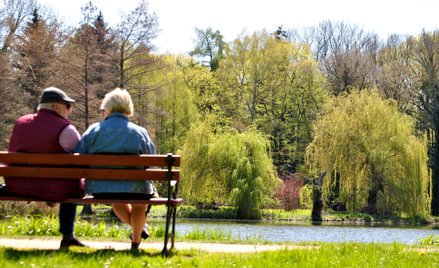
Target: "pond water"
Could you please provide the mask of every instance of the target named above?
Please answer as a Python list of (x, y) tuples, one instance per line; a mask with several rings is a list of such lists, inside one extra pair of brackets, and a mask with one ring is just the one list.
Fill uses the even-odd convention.
[[(255, 238), (260, 241), (277, 242), (311, 242), (315, 241), (322, 242), (367, 242), (386, 243), (419, 244), (421, 239), (425, 238), (431, 235), (439, 235), (439, 225), (414, 226), (408, 225), (398, 225), (390, 226), (382, 224), (344, 224), (328, 222), (318, 225), (314, 225), (307, 222), (299, 223), (295, 222), (249, 221), (237, 221), (177, 219), (176, 228), (177, 235), (181, 236), (195, 231), (204, 232), (215, 231), (214, 235), (221, 231), (224, 235), (228, 235), (245, 240)], [(101, 221), (105, 221), (109, 224), (120, 224), (127, 228), (130, 228), (125, 224), (121, 223), (115, 218), (94, 218), (89, 220), (93, 222)], [(155, 219), (148, 223), (153, 226), (157, 224), (164, 225), (164, 221)]]
[(396, 242), (406, 244), (418, 244), (421, 238), (425, 238), (431, 235), (439, 235), (439, 229), (435, 226), (396, 226), (363, 226), (325, 224), (321, 225), (303, 224), (290, 223), (242, 222), (208, 221), (199, 221), (177, 220), (176, 231), (180, 236), (195, 230), (202, 231), (219, 230), (226, 234), (243, 239), (256, 237), (263, 241), (278, 242), (299, 242), (310, 241), (333, 242), (366, 242), (389, 243)]

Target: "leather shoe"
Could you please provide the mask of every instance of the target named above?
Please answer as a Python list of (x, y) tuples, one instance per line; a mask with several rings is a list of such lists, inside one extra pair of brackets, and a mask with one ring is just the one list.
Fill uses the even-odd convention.
[(76, 239), (68, 240), (64, 240), (64, 239), (62, 240), (60, 245), (60, 249), (67, 249), (71, 246), (86, 247), (86, 246), (79, 241), (75, 238)]
[[(146, 239), (150, 236), (150, 235), (147, 228), (148, 228), (148, 226), (146, 223), (143, 229), (141, 234), (141, 238)], [(133, 234), (132, 232), (129, 236), (130, 239), (133, 240)]]
[(139, 248), (140, 243), (137, 243), (131, 242), (131, 250), (138, 250)]

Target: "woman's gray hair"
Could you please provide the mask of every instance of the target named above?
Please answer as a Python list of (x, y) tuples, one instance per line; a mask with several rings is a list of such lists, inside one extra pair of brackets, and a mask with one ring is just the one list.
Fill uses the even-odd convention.
[(117, 88), (106, 94), (101, 104), (100, 109), (102, 110), (104, 109), (111, 113), (117, 112), (122, 113), (128, 116), (132, 116), (134, 113), (134, 108), (132, 100), (130, 95), (128, 91), (124, 89)]

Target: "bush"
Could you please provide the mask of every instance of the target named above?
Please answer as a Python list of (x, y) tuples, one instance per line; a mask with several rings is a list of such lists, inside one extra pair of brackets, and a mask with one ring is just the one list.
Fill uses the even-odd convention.
[(309, 184), (305, 185), (300, 189), (299, 197), (300, 205), (301, 210), (302, 209), (309, 209), (313, 207), (313, 186)]
[(2, 201), (0, 204), (0, 218), (12, 217), (22, 215), (45, 215), (58, 214), (58, 206), (52, 207), (47, 206), (44, 202), (20, 202), (6, 201)]
[(259, 219), (261, 215), (260, 210), (273, 202), (274, 191), (280, 182), (276, 175), (274, 165), (269, 153), (269, 140), (257, 131), (248, 131), (241, 133), (232, 132), (228, 133), (213, 133), (206, 122), (191, 129), (181, 155), (185, 161), (181, 164), (181, 172), (183, 179), (181, 185), (181, 194), (188, 204), (206, 203), (233, 204), (237, 209), (237, 218), (244, 219)]
[(305, 179), (302, 175), (298, 174), (293, 174), (289, 176), (284, 176), (282, 185), (276, 189), (275, 198), (280, 202), (280, 208), (287, 210), (292, 210), (300, 208), (299, 195), (300, 189), (303, 187)]

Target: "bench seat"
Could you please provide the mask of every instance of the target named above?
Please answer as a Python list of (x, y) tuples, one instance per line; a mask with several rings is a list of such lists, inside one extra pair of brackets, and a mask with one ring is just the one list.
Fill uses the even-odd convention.
[[(178, 197), (178, 189), (180, 178), (179, 168), (180, 164), (180, 156), (171, 154), (163, 155), (126, 155), (90, 154), (86, 155), (74, 154), (50, 154), (28, 153), (15, 153), (0, 151), (0, 176), (7, 177), (32, 178), (40, 178), (49, 180), (53, 178), (62, 179), (78, 179), (83, 178), (97, 180), (103, 179), (108, 180), (142, 180), (161, 181), (166, 183), (166, 196), (148, 199), (96, 199), (91, 196), (87, 195), (82, 198), (70, 198), (62, 202), (85, 204), (100, 204), (123, 203), (159, 205), (167, 205), (165, 238), (162, 253), (168, 255), (169, 251), (174, 248), (176, 212), (177, 207), (185, 201)], [(0, 196), (0, 200), (7, 201), (48, 201), (41, 199), (18, 196), (2, 192)], [(171, 244), (168, 250), (168, 243), (171, 238)]]

